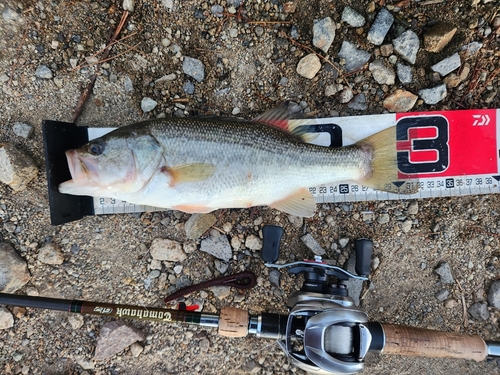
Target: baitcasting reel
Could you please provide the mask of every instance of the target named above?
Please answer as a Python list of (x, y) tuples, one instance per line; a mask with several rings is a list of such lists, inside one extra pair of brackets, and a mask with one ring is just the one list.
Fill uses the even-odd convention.
[(279, 345), (296, 366), (312, 374), (351, 374), (361, 371), (364, 366), (364, 358), (368, 351), (380, 351), (383, 347), (383, 337), (379, 323), (368, 322), (368, 316), (356, 306), (353, 299), (349, 297), (347, 288), (344, 282), (349, 279), (366, 280), (370, 270), (373, 247), (372, 240), (360, 239), (355, 242), (356, 258), (355, 275), (339, 267), (331, 265), (317, 256), (312, 261), (302, 261), (285, 264), (275, 264), (279, 251), (278, 246), (282, 231), (281, 227), (267, 225), (263, 228), (264, 244), (261, 257), (267, 262), (266, 266), (279, 269), (287, 269), (289, 273), (305, 275), (302, 289), (289, 298), (287, 305), (290, 309), (283, 336), (278, 341)]

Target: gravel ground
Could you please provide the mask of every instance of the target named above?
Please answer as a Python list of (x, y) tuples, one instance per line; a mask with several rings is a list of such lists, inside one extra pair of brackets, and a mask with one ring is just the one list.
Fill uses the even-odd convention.
[[(498, 302), (487, 296), (499, 275), (500, 198), (496, 195), (438, 199), (319, 205), (315, 218), (301, 220), (268, 208), (216, 211), (212, 229), (194, 241), (186, 235), (185, 225), (190, 216), (177, 211), (88, 217), (72, 223), (51, 227), (44, 164), (41, 122), (46, 119), (70, 122), (82, 90), (94, 73), (98, 74), (95, 86), (76, 124), (97, 127), (119, 126), (146, 118), (210, 114), (251, 118), (287, 99), (299, 103), (307, 115), (319, 117), (385, 113), (389, 110), (421, 111), (470, 108), (499, 108), (500, 12), (496, 0), (383, 1), (272, 0), (222, 1), (186, 0), (138, 1), (120, 37), (128, 37), (114, 46), (109, 59), (96, 66), (97, 52), (106, 45), (123, 12), (121, 1), (3, 1), (0, 5), (0, 142), (8, 142), (33, 159), (39, 175), (17, 191), (2, 183), (0, 187), (1, 236), (26, 263), (29, 274), (10, 275), (15, 269), (9, 262), (0, 266), (15, 285), (8, 291), (23, 294), (160, 307), (160, 298), (179, 287), (241, 270), (252, 270), (259, 276), (257, 287), (242, 294), (236, 290), (209, 290), (189, 297), (188, 302), (201, 301), (206, 312), (214, 312), (230, 304), (256, 313), (262, 311), (286, 313), (286, 299), (302, 285), (300, 277), (270, 272), (259, 258), (259, 233), (265, 223), (284, 226), (281, 261), (313, 257), (300, 238), (308, 232), (326, 252), (325, 257), (341, 265), (349, 258), (355, 238), (369, 237), (375, 242), (373, 271), (362, 295), (361, 304), (372, 320), (479, 335), (487, 340), (500, 340)], [(9, 307), (0, 311), (0, 372), (7, 374), (245, 374), (249, 373), (278, 374), (305, 373), (291, 365), (275, 343), (254, 338), (226, 339), (207, 328), (127, 321), (128, 326), (141, 330), (145, 339), (101, 361), (95, 358), (102, 327), (111, 319), (90, 316), (76, 317), (66, 313)], [(364, 374), (499, 374), (498, 361), (434, 360), (371, 355)], [(176, 240), (188, 255), (177, 262), (159, 259), (149, 250), (155, 238)], [(201, 241), (223, 235), (231, 247), (231, 260), (224, 262), (199, 250)], [(444, 24), (435, 42), (425, 42), (440, 20)], [(448, 265), (445, 276), (434, 271), (443, 263)], [(393, 103), (401, 96), (412, 99), (403, 103)], [(451, 41), (446, 39), (455, 28)]]

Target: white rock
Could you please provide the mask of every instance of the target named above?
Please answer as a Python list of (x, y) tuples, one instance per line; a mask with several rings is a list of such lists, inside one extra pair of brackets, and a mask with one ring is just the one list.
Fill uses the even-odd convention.
[(460, 57), (458, 53), (456, 53), (451, 56), (447, 58), (444, 59), (431, 67), (433, 71), (434, 71), (438, 73), (443, 77), (447, 75), (461, 66), (461, 61)]
[(321, 67), (321, 63), (318, 57), (313, 53), (311, 53), (302, 58), (299, 62), (296, 69), (297, 73), (302, 76), (306, 78), (310, 79), (314, 78), (319, 71)]
[(12, 144), (4, 143), (0, 145), (0, 181), (10, 186), (15, 191), (20, 191), (25, 189), (27, 184), (37, 176), (38, 170), (32, 159), (17, 149)]
[(253, 234), (251, 234), (246, 238), (245, 245), (248, 248), (252, 250), (261, 250), (263, 245), (263, 241), (257, 236)]
[(148, 97), (146, 97), (142, 99), (141, 104), (141, 108), (143, 111), (144, 112), (149, 112), (153, 110), (157, 105), (157, 102), (154, 100)]
[(7, 329), (13, 327), (14, 323), (14, 318), (11, 312), (7, 309), (3, 307), (0, 307), (0, 329)]
[(58, 265), (64, 263), (64, 257), (61, 251), (58, 246), (53, 243), (49, 243), (40, 248), (38, 255), (38, 260), (45, 264)]
[(442, 84), (431, 88), (419, 90), (419, 96), (423, 99), (425, 103), (431, 105), (435, 104), (439, 102), (445, 98), (447, 94), (446, 84)]
[(176, 241), (168, 239), (163, 239), (157, 238), (153, 240), (150, 248), (150, 252), (153, 259), (164, 261), (181, 262), (186, 259), (186, 255), (182, 249), (182, 245)]

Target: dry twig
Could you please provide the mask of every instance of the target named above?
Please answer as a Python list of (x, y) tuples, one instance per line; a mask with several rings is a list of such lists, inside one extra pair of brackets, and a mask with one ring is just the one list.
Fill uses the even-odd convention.
[[(73, 114), (72, 121), (74, 123), (82, 112), (86, 101), (89, 95), (92, 91), (99, 73), (94, 73), (91, 77), (89, 82), (83, 91), (78, 102)], [(102, 62), (107, 60), (109, 55), (111, 51), (112, 46), (120, 32), (125, 24), (128, 17), (129, 13), (128, 11), (124, 11), (121, 18), (120, 22), (110, 40), (106, 49), (103, 53), (102, 58), (103, 58)], [(98, 67), (101, 65), (98, 63)]]

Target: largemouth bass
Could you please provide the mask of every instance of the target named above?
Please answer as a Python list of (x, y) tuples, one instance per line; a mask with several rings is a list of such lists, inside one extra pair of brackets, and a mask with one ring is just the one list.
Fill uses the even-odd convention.
[(308, 187), (349, 180), (377, 189), (387, 190), (398, 177), (395, 127), (380, 132), (353, 145), (336, 149), (305, 143), (300, 134), (300, 121), (289, 127), (284, 108), (279, 106), (251, 121), (224, 120), (197, 118), (154, 119), (121, 127), (77, 149), (67, 151), (66, 155), (72, 179), (59, 185), (59, 191), (67, 194), (114, 198), (137, 204), (148, 205), (192, 213), (204, 213), (223, 208), (243, 208), (266, 205), (296, 216), (312, 217), (316, 210), (316, 203)]

